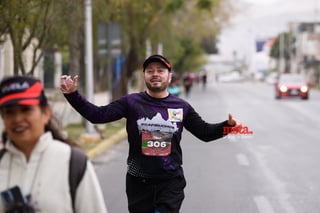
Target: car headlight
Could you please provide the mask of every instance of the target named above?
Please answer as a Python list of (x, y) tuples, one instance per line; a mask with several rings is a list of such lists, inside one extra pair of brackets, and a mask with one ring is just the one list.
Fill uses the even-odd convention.
[(280, 85), (280, 91), (283, 92), (287, 92), (287, 90), (288, 90), (286, 86), (282, 85), (281, 87)]
[(302, 86), (300, 89), (300, 91), (304, 93), (308, 91), (308, 87), (306, 86)]

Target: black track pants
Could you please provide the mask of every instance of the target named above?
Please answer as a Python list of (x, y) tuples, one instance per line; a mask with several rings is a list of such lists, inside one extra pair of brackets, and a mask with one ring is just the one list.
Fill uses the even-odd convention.
[(185, 177), (181, 176), (177, 177), (171, 179), (161, 180), (148, 179), (135, 177), (127, 173), (126, 182), (126, 191), (128, 200), (128, 204), (129, 212), (132, 213), (178, 213), (184, 198), (184, 189), (186, 185)]

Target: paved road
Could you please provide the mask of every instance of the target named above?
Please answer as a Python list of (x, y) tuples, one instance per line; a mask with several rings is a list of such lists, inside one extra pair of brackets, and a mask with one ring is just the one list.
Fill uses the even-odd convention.
[[(272, 86), (261, 83), (227, 84), (215, 84), (211, 83), (204, 92), (198, 87), (193, 89), (189, 101), (205, 120), (212, 122), (220, 121), (226, 119), (228, 112), (232, 112), (234, 116), (242, 121), (254, 134), (252, 138), (224, 138), (208, 144), (201, 142), (185, 130), (182, 144), (185, 174), (187, 179), (186, 197), (181, 210), (182, 213), (206, 213), (210, 212), (229, 213), (320, 213), (320, 171), (317, 166), (320, 161), (320, 142), (318, 138), (320, 123), (319, 115), (320, 97), (319, 91), (312, 91), (308, 101), (297, 99), (275, 100)], [(128, 148), (125, 140), (107, 151), (102, 155), (94, 159), (98, 175), (101, 182), (110, 213), (123, 213), (127, 212), (125, 192), (125, 184), (126, 160)]]

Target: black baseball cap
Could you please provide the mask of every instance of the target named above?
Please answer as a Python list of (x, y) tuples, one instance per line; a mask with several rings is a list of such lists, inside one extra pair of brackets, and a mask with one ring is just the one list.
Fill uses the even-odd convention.
[(157, 55), (153, 55), (149, 57), (144, 61), (143, 66), (143, 70), (144, 72), (146, 68), (150, 63), (155, 62), (160, 62), (164, 64), (169, 71), (170, 73), (171, 71), (171, 65), (170, 63), (164, 56), (156, 54)]
[(47, 100), (44, 94), (43, 85), (40, 80), (30, 76), (14, 76), (8, 77), (3, 79), (0, 84), (0, 107), (5, 107), (5, 106), (17, 104), (22, 105), (37, 105), (41, 103), (47, 103)]

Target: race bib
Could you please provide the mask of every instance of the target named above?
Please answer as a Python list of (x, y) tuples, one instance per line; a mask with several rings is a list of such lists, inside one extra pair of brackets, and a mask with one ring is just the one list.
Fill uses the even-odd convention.
[(170, 154), (171, 152), (171, 145), (172, 133), (169, 133), (157, 131), (152, 132), (143, 130), (142, 133), (142, 152), (144, 155), (151, 156), (166, 156)]

